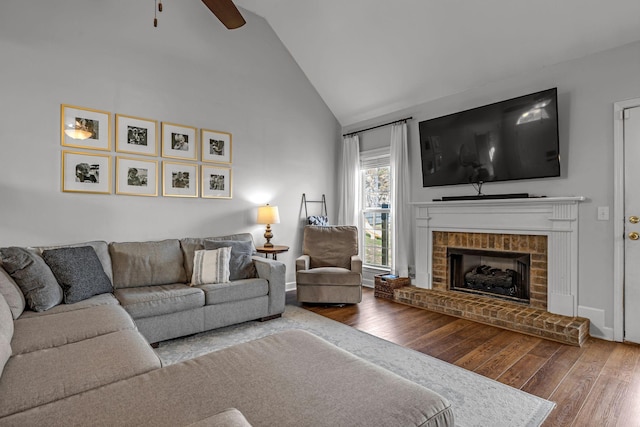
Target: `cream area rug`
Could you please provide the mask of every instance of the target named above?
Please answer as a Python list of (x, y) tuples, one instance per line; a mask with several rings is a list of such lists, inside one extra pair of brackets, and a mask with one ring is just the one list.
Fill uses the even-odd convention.
[(156, 351), (165, 366), (244, 342), (259, 338), (287, 329), (303, 329), (321, 337), (339, 347), (438, 393), (450, 401), (455, 413), (456, 425), (461, 427), (480, 426), (540, 426), (556, 404), (421, 353), (395, 344), (295, 306), (287, 305), (282, 318), (263, 322), (248, 322), (161, 343)]

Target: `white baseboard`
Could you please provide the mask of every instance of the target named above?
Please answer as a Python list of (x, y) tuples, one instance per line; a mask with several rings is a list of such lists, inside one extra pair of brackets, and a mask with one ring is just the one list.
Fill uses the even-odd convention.
[(590, 335), (594, 337), (610, 341), (614, 341), (614, 333), (613, 328), (607, 327), (605, 325), (605, 310), (582, 306), (578, 306), (578, 315), (581, 317), (587, 317), (590, 321)]

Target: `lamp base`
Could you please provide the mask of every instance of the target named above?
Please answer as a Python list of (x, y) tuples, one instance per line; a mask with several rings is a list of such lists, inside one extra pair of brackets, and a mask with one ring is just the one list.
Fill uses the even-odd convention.
[(269, 223), (268, 225), (267, 223), (266, 228), (264, 235), (266, 242), (263, 246), (266, 248), (270, 248), (275, 246), (269, 241), (273, 238), (273, 233), (271, 232), (271, 228)]

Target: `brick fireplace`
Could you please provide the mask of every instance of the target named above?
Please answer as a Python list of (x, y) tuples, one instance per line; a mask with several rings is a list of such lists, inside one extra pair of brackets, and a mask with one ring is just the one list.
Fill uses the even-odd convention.
[[(547, 236), (541, 235), (520, 235), (514, 234), (480, 233), (433, 231), (432, 288), (445, 291), (451, 289), (452, 282), (451, 273), (451, 256), (447, 251), (452, 248), (457, 249), (490, 250), (489, 254), (526, 254), (530, 256), (530, 261), (527, 273), (528, 291), (528, 306), (535, 308), (547, 310)], [(523, 302), (524, 298), (513, 298), (510, 300)]]
[[(581, 345), (588, 336), (589, 320), (577, 317), (577, 295), (578, 203), (585, 199), (581, 197), (541, 198), (432, 202), (414, 204), (416, 211), (416, 278), (413, 286), (395, 291), (395, 299), (401, 302), (570, 344)], [(512, 299), (463, 289), (451, 290), (451, 254), (460, 252), (483, 253), (491, 259), (507, 254), (504, 258), (528, 259), (528, 288), (526, 297)], [(495, 268), (486, 266), (481, 273), (497, 271), (517, 270), (513, 267)]]

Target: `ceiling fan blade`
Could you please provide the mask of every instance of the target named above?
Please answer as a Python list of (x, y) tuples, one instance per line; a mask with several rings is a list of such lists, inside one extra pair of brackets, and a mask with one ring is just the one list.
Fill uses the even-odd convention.
[(202, 0), (203, 2), (224, 25), (229, 29), (235, 29), (243, 26), (246, 22), (235, 5), (232, 0)]

